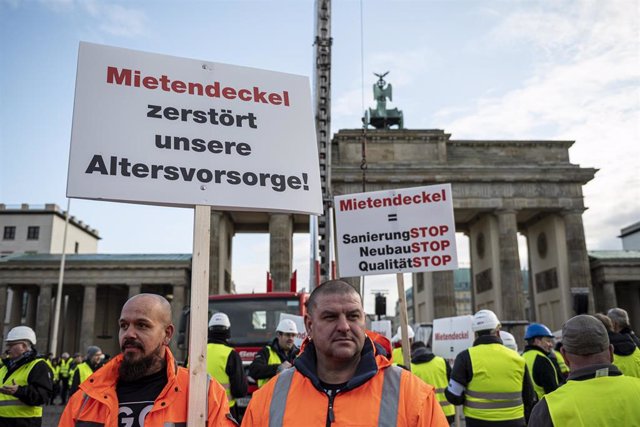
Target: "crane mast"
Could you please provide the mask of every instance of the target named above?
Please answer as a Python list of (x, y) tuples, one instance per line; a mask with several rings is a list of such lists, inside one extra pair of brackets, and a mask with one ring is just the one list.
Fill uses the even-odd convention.
[[(332, 44), (331, 31), (331, 0), (316, 0), (315, 5), (316, 14), (315, 23), (315, 38), (314, 42), (315, 50), (314, 94), (315, 102), (315, 116), (319, 161), (320, 174), (323, 202), (323, 214), (317, 218), (316, 222), (312, 216), (310, 223), (311, 243), (311, 288), (316, 284), (331, 278), (331, 245), (332, 241), (331, 218), (332, 199), (331, 180), (331, 148), (330, 144), (331, 132), (331, 48)], [(320, 265), (319, 272), (315, 269), (316, 250), (319, 257)]]

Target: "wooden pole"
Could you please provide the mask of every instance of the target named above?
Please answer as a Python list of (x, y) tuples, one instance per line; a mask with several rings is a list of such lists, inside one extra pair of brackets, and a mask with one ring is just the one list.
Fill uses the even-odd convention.
[(188, 354), (190, 379), (189, 390), (188, 423), (189, 427), (205, 427), (207, 420), (207, 366), (206, 355), (208, 316), (209, 263), (211, 211), (210, 206), (195, 206), (191, 288), (189, 334), (189, 350)]
[(396, 273), (397, 285), (400, 303), (400, 321), (402, 340), (402, 349), (404, 365), (409, 371), (411, 370), (410, 361), (410, 347), (408, 335), (408, 319), (406, 301), (406, 296), (404, 286), (404, 282), (403, 273)]

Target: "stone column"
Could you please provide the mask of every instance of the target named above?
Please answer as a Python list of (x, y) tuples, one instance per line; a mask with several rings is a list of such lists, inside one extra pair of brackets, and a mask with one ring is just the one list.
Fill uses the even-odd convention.
[(184, 356), (178, 348), (177, 345), (177, 334), (180, 322), (182, 311), (185, 305), (185, 284), (180, 284), (178, 285), (173, 285), (172, 291), (173, 297), (171, 302), (172, 314), (172, 322), (175, 328), (175, 332), (170, 344), (170, 348), (174, 355), (184, 361)]
[(39, 304), (38, 297), (38, 293), (36, 289), (32, 287), (30, 287), (25, 291), (28, 296), (27, 300), (26, 315), (25, 314), (26, 322), (25, 320), (26, 325), (33, 326), (34, 330), (37, 323), (37, 319), (38, 305)]
[(611, 282), (606, 282), (602, 284), (603, 296), (603, 306), (604, 304), (603, 311), (606, 313), (608, 309), (613, 308), (618, 306), (615, 288), (615, 284)]
[(290, 277), (292, 273), (293, 239), (292, 240), (293, 228), (293, 219), (292, 215), (286, 214), (271, 214), (269, 221), (270, 245), (270, 271), (274, 286), (274, 291), (288, 291), (290, 288)]
[(21, 325), (22, 321), (22, 306), (24, 291), (24, 287), (14, 286), (12, 289), (12, 301), (11, 312), (9, 322), (9, 328)]
[(39, 286), (40, 290), (37, 302), (37, 307), (36, 326), (35, 330), (37, 339), (37, 348), (42, 353), (48, 353), (49, 349), (49, 327), (51, 323), (52, 286), (44, 283)]
[(518, 247), (516, 213), (514, 210), (498, 210), (496, 214), (498, 222), (501, 294), (503, 311), (501, 319), (508, 320), (524, 320), (524, 300)]
[(95, 338), (95, 325), (96, 303), (97, 284), (87, 284), (83, 286), (84, 290), (82, 317), (80, 333), (80, 350), (82, 353), (86, 352), (87, 347), (94, 344)]
[[(453, 271), (436, 271), (432, 273), (433, 285), (433, 298), (434, 314), (435, 318), (451, 317), (456, 315), (456, 307), (454, 287), (454, 275)], [(414, 290), (414, 300), (415, 298), (415, 288)]]
[(0, 284), (0, 339), (4, 340), (5, 336), (5, 330), (4, 332), (5, 325), (5, 321), (7, 312), (8, 292), (8, 285), (4, 284)]
[(224, 273), (221, 269), (220, 250), (221, 226), (222, 223), (223, 213), (218, 211), (211, 210), (210, 239), (210, 250), (209, 273), (209, 295), (220, 294), (220, 284), (224, 277)]
[(142, 285), (140, 284), (128, 284), (128, 298), (130, 298), (141, 293), (142, 291), (141, 289)]
[(593, 295), (593, 289), (591, 281), (590, 270), (582, 219), (583, 208), (563, 212), (563, 217), (564, 221), (567, 246), (567, 257), (569, 276), (569, 282), (570, 288), (588, 288), (589, 292), (589, 312), (593, 313), (595, 309)]

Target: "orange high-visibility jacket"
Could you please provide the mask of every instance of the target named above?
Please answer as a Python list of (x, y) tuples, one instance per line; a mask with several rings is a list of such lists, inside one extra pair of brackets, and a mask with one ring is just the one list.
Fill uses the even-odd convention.
[[(122, 360), (122, 353), (94, 373), (81, 385), (79, 390), (70, 399), (60, 419), (59, 427), (91, 426), (118, 427), (118, 401), (116, 393), (116, 386), (119, 367)], [(178, 367), (170, 350), (166, 347), (165, 356), (167, 368), (167, 384), (155, 400), (152, 410), (145, 417), (145, 427), (163, 427), (167, 425), (186, 425), (188, 413), (188, 397), (189, 373), (186, 368)], [(214, 380), (209, 381), (207, 406), (208, 420), (208, 427), (229, 426), (238, 425), (230, 418), (228, 403), (224, 388)]]
[[(357, 425), (374, 427), (386, 423), (383, 413), (391, 414), (395, 421), (392, 425), (411, 427), (448, 427), (449, 425), (435, 395), (433, 386), (428, 385), (410, 372), (392, 365), (389, 360), (380, 355), (376, 355), (373, 344), (368, 338), (361, 354), (361, 361), (354, 376), (345, 387), (331, 398), (321, 388), (319, 379), (315, 374), (315, 347), (312, 341), (307, 344), (304, 351), (294, 362), (294, 367), (281, 373), (264, 386), (254, 393), (243, 419), (242, 426), (327, 426), (327, 416), (333, 416), (331, 427), (337, 427)], [(288, 377), (290, 381), (284, 388), (277, 384)], [(385, 375), (385, 371), (390, 371), (391, 375)], [(396, 381), (394, 387), (387, 386)], [(287, 390), (285, 394), (279, 395), (283, 390)], [(278, 415), (278, 408), (283, 411)]]

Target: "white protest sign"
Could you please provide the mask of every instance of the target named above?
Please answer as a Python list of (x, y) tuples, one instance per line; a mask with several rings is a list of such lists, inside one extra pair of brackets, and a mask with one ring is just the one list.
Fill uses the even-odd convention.
[(69, 197), (178, 206), (208, 205), (220, 209), (278, 211), (321, 214), (322, 206), (317, 147), (308, 77), (136, 51), (82, 42), (79, 50), (67, 193)]
[(390, 320), (379, 320), (371, 322), (371, 329), (372, 331), (384, 336), (391, 341), (392, 337), (392, 326)]
[(451, 365), (459, 353), (473, 345), (474, 337), (474, 333), (472, 327), (473, 316), (469, 315), (462, 316), (434, 319), (433, 324), (433, 329), (432, 350), (435, 355), (445, 358)]
[(296, 325), (298, 333), (294, 339), (294, 342), (297, 347), (300, 347), (302, 343), (307, 336), (306, 329), (304, 323), (304, 317), (302, 316), (285, 313), (280, 313), (280, 321), (284, 319), (289, 319), (293, 321)]
[(450, 184), (437, 185), (344, 195), (335, 197), (334, 212), (335, 210), (338, 267), (340, 277), (347, 277), (397, 273), (448, 270), (457, 269), (457, 257), (451, 188)]

